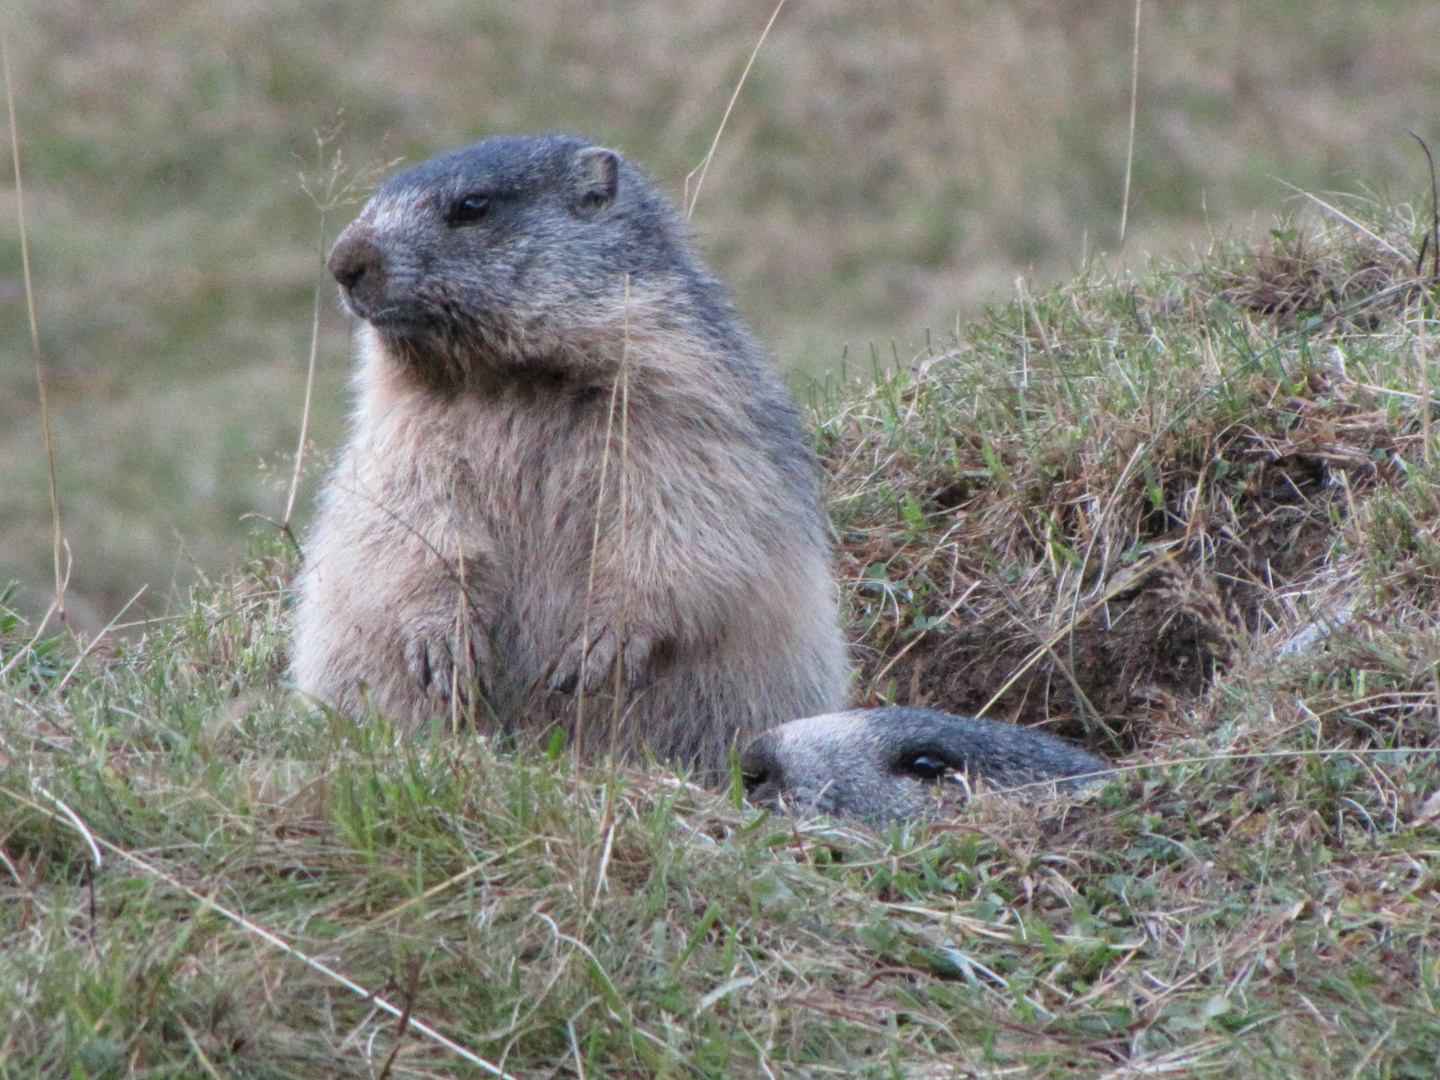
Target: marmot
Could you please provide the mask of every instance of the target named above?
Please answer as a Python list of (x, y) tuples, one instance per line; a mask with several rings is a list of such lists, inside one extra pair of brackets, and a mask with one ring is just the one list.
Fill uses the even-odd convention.
[(965, 782), (980, 780), (993, 787), (1006, 788), (1055, 781), (1070, 789), (1111, 769), (1106, 762), (1054, 736), (1034, 729), (914, 707), (888, 707), (854, 710), (794, 720), (758, 736), (741, 757), (741, 771), (750, 801), (802, 813), (813, 811), (877, 821), (933, 816), (964, 793)]
[(848, 675), (815, 460), (800, 417), (769, 360), (695, 253), (680, 215), (635, 166), (618, 154), (565, 135), (494, 138), (436, 158), (388, 180), (338, 239), (327, 261), (358, 327), (357, 401), (348, 442), (323, 491), (300, 578), (291, 674), (300, 691), (347, 713), (377, 713), (410, 731), (434, 717), (501, 733), (560, 729), (587, 754), (652, 755), (714, 776), (726, 769), (730, 747), (777, 723), (843, 706)]

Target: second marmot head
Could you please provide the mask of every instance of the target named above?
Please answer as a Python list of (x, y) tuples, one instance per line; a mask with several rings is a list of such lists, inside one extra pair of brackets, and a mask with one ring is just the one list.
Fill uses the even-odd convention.
[(851, 710), (793, 720), (761, 733), (742, 754), (741, 769), (751, 802), (806, 813), (813, 811), (877, 821), (933, 816), (964, 797), (971, 782), (982, 782), (995, 789), (1054, 784), (1066, 789), (1100, 777), (1110, 768), (1108, 763), (1046, 732), (985, 719), (958, 716), (924, 708), (894, 706)]

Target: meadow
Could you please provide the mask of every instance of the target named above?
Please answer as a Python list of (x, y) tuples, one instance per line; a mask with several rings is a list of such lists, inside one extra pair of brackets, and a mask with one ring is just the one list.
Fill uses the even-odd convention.
[[(300, 522), (343, 424), (349, 335), (320, 262), (325, 248), (388, 169), (497, 132), (571, 129), (628, 153), (678, 198), (710, 147), (734, 87), (773, 9), (773, 0), (501, 3), (497, 0), (325, 3), (15, 0), (6, 13), (41, 357), (49, 383), (61, 505), (70, 552), (69, 616), (93, 634), (145, 587), (130, 615), (170, 611), (193, 581), (237, 566), (264, 517), (283, 518), (299, 431), (314, 312), (319, 312), (318, 372)], [(959, 323), (1015, 296), (1017, 276), (1043, 289), (1102, 252), (1120, 260), (1206, 249), (1214, 238), (1263, 233), (1298, 205), (1293, 189), (1363, 191), (1400, 203), (1425, 190), (1425, 162), (1409, 131), (1440, 147), (1440, 17), (1424, 0), (1356, 4), (1335, 0), (1167, 0), (1143, 5), (1134, 156), (1129, 155), (1133, 0), (913, 0), (900, 12), (854, 0), (791, 2), (781, 12), (733, 109), (691, 218), (703, 250), (804, 396), (812, 377), (868, 370), (872, 346), (890, 368), (953, 336)], [(16, 198), (7, 155), (0, 187), (0, 575), (22, 581), (22, 609), (42, 613), (54, 592), (49, 489), (21, 264)], [(1118, 237), (1127, 160), (1133, 160), (1126, 242)]]
[[(914, 703), (1047, 727), (1116, 762), (1114, 778), (1073, 800), (1028, 802), (981, 791), (943, 820), (881, 827), (765, 814), (664, 768), (577, 761), (557, 743), (500, 752), (477, 736), (415, 741), (296, 700), (284, 682), (288, 588), (303, 555), (303, 507), (343, 424), (346, 333), (318, 267), (325, 246), (385, 168), (497, 130), (572, 126), (634, 154), (677, 194), (702, 156), (771, 4), (415, 4), (404, 6), (20, 4), (7, 12), (42, 363), (50, 391), (64, 542), (72, 561), (67, 622), (48, 619), (53, 537), (17, 232), (0, 233), (0, 552), (0, 727), (0, 1079), (691, 1076), (1428, 1078), (1440, 1072), (1440, 453), (1435, 394), (1440, 221), (1418, 136), (1440, 148), (1440, 20), (1428, 4), (1160, 3), (1145, 6), (1129, 234), (1120, 247), (1134, 4), (1067, 2), (788, 6), (756, 63), (695, 207), (700, 241), (794, 377), (825, 467), (857, 701)], [(291, 530), (284, 525), (313, 323), (319, 363), (310, 450)]]

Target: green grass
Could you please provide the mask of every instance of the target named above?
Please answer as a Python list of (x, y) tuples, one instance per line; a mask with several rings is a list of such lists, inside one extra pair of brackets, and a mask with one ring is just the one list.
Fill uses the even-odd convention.
[(832, 385), (819, 419), (863, 696), (1044, 721), (1125, 765), (1108, 785), (1062, 806), (977, 798), (946, 821), (883, 831), (761, 815), (652, 769), (576, 765), (559, 747), (498, 755), (476, 738), (401, 743), (385, 728), (302, 707), (283, 687), (284, 613), (294, 554), (264, 545), (240, 574), (197, 589), (170, 619), (81, 646), (0, 611), (0, 1078), (442, 1076), (548, 1076), (1200, 1077), (1430, 1078), (1440, 1066), (1440, 725), (1440, 462), (1420, 388), (1435, 381), (1435, 282), (1415, 272), (1425, 227), (1407, 215), (1352, 201), (1344, 213), (1297, 222), (1254, 245), (1220, 245), (1202, 259), (1087, 274), (993, 313), (868, 387)]

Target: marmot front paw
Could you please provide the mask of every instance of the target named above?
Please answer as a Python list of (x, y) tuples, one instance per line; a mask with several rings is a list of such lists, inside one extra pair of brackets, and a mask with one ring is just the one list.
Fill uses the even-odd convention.
[(469, 622), (458, 627), (453, 617), (427, 621), (407, 637), (403, 646), (406, 665), (410, 676), (421, 689), (438, 700), (447, 703), (457, 698), (462, 702), (472, 700), (473, 690), (483, 692), (488, 682), (492, 654), (488, 635), (481, 627)]
[(548, 683), (549, 691), (559, 693), (594, 692), (605, 686), (613, 677), (614, 663), (622, 663), (626, 687), (633, 691), (646, 680), (648, 663), (655, 646), (655, 638), (650, 634), (632, 630), (623, 641), (612, 629), (605, 627), (591, 632), (588, 650), (583, 635), (576, 637), (564, 650), (552, 669)]

